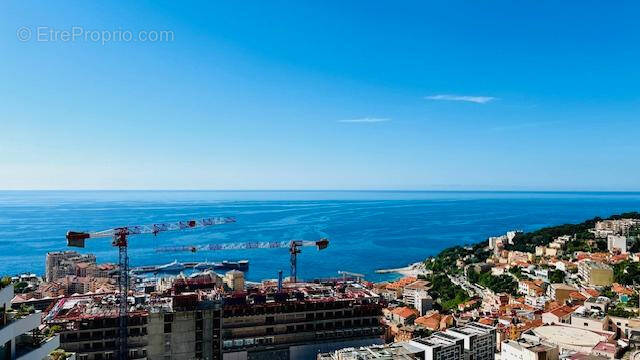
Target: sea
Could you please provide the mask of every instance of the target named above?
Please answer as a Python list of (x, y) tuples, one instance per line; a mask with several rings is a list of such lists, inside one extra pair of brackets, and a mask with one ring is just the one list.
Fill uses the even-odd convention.
[[(376, 274), (377, 269), (402, 267), (436, 254), (446, 247), (476, 243), (515, 229), (529, 231), (552, 225), (578, 222), (598, 216), (603, 217), (627, 211), (640, 211), (640, 192), (523, 192), (427, 191), (0, 191), (0, 275), (13, 275), (26, 272), (43, 274), (46, 252), (67, 250), (65, 235), (67, 231), (98, 231), (123, 226), (140, 225), (221, 216), (235, 216), (237, 223), (149, 235), (137, 235), (130, 238), (129, 256), (131, 266), (155, 265), (178, 261), (197, 261), (250, 260), (250, 269), (245, 275), (250, 282), (276, 278), (278, 270), (289, 273), (289, 252), (285, 248), (168, 253), (157, 252), (161, 247), (261, 241), (316, 240), (326, 236), (330, 242), (328, 248), (320, 251), (313, 247), (304, 247), (298, 258), (298, 277), (304, 279), (338, 277), (339, 270), (365, 274), (369, 281), (391, 280), (397, 274)], [(84, 249), (71, 248), (82, 252), (95, 254), (100, 262), (117, 262), (118, 252), (109, 239), (89, 239)]]

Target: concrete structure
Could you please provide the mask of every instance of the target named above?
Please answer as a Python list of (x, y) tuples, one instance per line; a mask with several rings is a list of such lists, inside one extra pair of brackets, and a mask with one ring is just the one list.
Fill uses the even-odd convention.
[(303, 283), (285, 285), (282, 293), (277, 293), (274, 288), (256, 293), (226, 298), (224, 302), (222, 328), (222, 345), (223, 359), (304, 359), (315, 358), (319, 352), (328, 352), (347, 347), (355, 347), (383, 343), (384, 328), (381, 324), (382, 307), (379, 302), (379, 297), (361, 285), (352, 283), (342, 283), (332, 286)]
[[(56, 326), (61, 327), (60, 338), (60, 346), (63, 350), (76, 353), (77, 360), (92, 360), (113, 359), (117, 358), (118, 346), (118, 309), (115, 295), (92, 296), (66, 297), (58, 301), (44, 318), (44, 323), (51, 327)], [(147, 359), (147, 336), (148, 312), (144, 310), (135, 310), (129, 311), (128, 334), (129, 359)]]
[(640, 333), (640, 318), (625, 318), (613, 316), (609, 316), (608, 332), (609, 331), (617, 332), (616, 333), (617, 336), (622, 336), (630, 338), (632, 332)]
[(229, 288), (235, 292), (240, 292), (244, 291), (245, 284), (244, 275), (243, 271), (233, 270), (229, 270), (225, 275), (225, 282)]
[(464, 340), (442, 332), (437, 332), (430, 336), (425, 338), (412, 339), (409, 343), (412, 346), (421, 349), (423, 353), (421, 358), (427, 360), (460, 360), (464, 359)]
[(578, 273), (581, 278), (589, 285), (594, 286), (610, 286), (613, 282), (613, 268), (608, 265), (603, 263), (586, 260), (587, 261), (581, 261), (578, 266)]
[(554, 284), (550, 284), (547, 289), (548, 296), (553, 300), (563, 304), (569, 299), (572, 292), (578, 291), (578, 289), (572, 286), (562, 283), (558, 283)]
[(356, 348), (347, 348), (338, 350), (333, 352), (321, 353), (317, 355), (317, 360), (389, 360), (406, 360), (423, 359), (424, 350), (411, 345), (406, 342), (398, 342), (384, 345), (374, 345)]
[(571, 315), (574, 311), (574, 309), (568, 306), (564, 305), (557, 308), (551, 310), (547, 312), (543, 313), (541, 319), (544, 324), (571, 324)]
[(609, 340), (613, 338), (612, 334), (600, 332), (594, 332), (589, 330), (581, 329), (563, 325), (546, 325), (529, 330), (523, 333), (521, 337), (529, 341), (542, 341), (558, 345), (560, 353), (571, 351), (590, 353), (593, 348), (600, 342)]
[(600, 297), (592, 297), (587, 299), (583, 304), (584, 308), (588, 310), (596, 310), (605, 313), (607, 312), (610, 302), (609, 298), (602, 296), (598, 296)]
[(497, 340), (495, 327), (490, 326), (479, 323), (468, 323), (466, 326), (447, 329), (445, 333), (464, 341), (464, 347), (466, 354), (464, 358), (478, 360), (491, 360), (495, 359), (496, 341)]
[(522, 339), (518, 341), (508, 340), (501, 343), (501, 360), (559, 360), (559, 354), (558, 347), (554, 344), (542, 342), (530, 342)]
[(86, 276), (86, 272), (84, 275), (80, 274), (77, 265), (80, 264), (96, 264), (96, 259), (95, 255), (89, 254), (83, 254), (73, 251), (65, 251), (61, 252), (51, 252), (47, 253), (45, 261), (45, 279), (48, 283), (67, 275), (73, 275)]
[(148, 330), (148, 360), (163, 360), (169, 357), (173, 360), (207, 359), (211, 360), (221, 359), (221, 349), (222, 339), (221, 335), (222, 313), (222, 306), (219, 298), (203, 298), (194, 293), (182, 294), (174, 297), (167, 302), (155, 304), (150, 308)]
[(59, 347), (60, 341), (59, 335), (52, 336), (48, 336), (39, 333), (38, 328), (41, 324), (42, 314), (41, 312), (24, 313), (12, 311), (10, 302), (14, 295), (14, 289), (12, 284), (0, 289), (0, 358), (10, 360), (28, 360), (45, 359), (49, 353)]
[(627, 253), (627, 237), (622, 235), (608, 235), (607, 238), (607, 248), (610, 252), (614, 252)]

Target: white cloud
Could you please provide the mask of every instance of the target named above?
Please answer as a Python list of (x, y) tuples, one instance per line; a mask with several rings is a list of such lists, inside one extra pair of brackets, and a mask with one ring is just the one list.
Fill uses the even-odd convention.
[(345, 123), (374, 123), (387, 122), (392, 120), (388, 118), (376, 118), (364, 117), (366, 118), (346, 119), (342, 120), (338, 120), (338, 122)]
[(484, 104), (496, 99), (498, 98), (487, 96), (467, 96), (461, 95), (441, 94), (437, 94), (439, 95), (426, 96), (425, 99), (432, 100), (456, 101), (472, 102), (473, 103)]

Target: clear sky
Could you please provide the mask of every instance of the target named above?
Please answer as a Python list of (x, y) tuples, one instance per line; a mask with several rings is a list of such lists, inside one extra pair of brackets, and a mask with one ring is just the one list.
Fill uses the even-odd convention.
[[(428, 2), (350, 1), (172, 1), (0, 1), (0, 189), (459, 189), (640, 190), (640, 3), (592, 1), (450, 1)], [(166, 41), (140, 41), (140, 31), (170, 36)], [(127, 31), (134, 39), (108, 40), (102, 31), (115, 37)], [(74, 40), (64, 39), (64, 32), (76, 31)]]

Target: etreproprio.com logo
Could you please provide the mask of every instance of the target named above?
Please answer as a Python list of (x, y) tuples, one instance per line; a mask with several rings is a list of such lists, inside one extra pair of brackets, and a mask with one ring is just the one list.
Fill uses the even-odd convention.
[(39, 26), (35, 27), (23, 26), (16, 29), (16, 36), (19, 41), (24, 42), (34, 41), (37, 42), (87, 42), (98, 43), (103, 45), (111, 42), (173, 42), (176, 36), (172, 30), (143, 30), (135, 31), (119, 29), (111, 30), (87, 30), (80, 26), (73, 26), (69, 28), (59, 29), (47, 26)]

